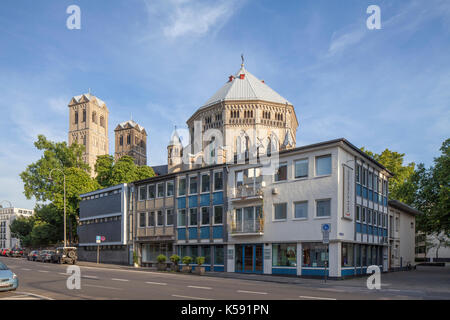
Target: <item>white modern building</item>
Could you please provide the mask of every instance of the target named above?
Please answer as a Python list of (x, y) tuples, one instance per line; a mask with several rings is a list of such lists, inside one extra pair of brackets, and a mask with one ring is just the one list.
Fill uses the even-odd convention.
[(11, 232), (10, 227), (13, 221), (19, 217), (29, 217), (34, 214), (34, 210), (20, 208), (16, 208), (12, 207), (4, 208), (0, 206), (0, 248), (9, 249), (13, 248), (20, 247), (20, 240), (11, 236)]
[[(279, 152), (276, 173), (267, 175), (266, 168), (259, 164), (242, 164), (230, 166), (228, 177), (228, 210), (227, 214), (228, 230), (226, 271), (271, 274), (287, 274), (301, 276), (320, 276), (325, 274), (325, 263), (330, 261), (326, 273), (331, 277), (337, 278), (365, 273), (367, 266), (377, 265), (384, 271), (388, 271), (388, 227), (387, 223), (388, 209), (388, 180), (392, 175), (388, 170), (345, 139), (338, 139)], [(322, 227), (325, 223), (330, 227), (329, 244), (323, 244)]]

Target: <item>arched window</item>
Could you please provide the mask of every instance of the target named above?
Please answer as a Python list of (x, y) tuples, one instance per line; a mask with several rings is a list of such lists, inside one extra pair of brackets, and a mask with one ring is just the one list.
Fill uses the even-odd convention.
[(74, 124), (78, 124), (78, 111), (75, 111), (74, 120)]
[(100, 118), (100, 125), (101, 127), (105, 127), (105, 123), (104, 118), (102, 115)]
[(92, 121), (93, 123), (97, 123), (97, 116), (95, 110), (92, 114)]
[(131, 143), (131, 137), (129, 133), (127, 136), (127, 144), (130, 145)]
[(82, 122), (86, 122), (86, 110), (83, 110), (82, 121)]
[(120, 146), (123, 146), (123, 137), (121, 134), (119, 141)]

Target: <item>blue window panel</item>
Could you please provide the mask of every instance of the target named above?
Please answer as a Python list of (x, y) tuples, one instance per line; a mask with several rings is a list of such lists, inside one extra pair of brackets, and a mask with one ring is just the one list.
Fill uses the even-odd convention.
[(200, 196), (200, 206), (209, 206), (210, 204), (210, 196), (209, 194), (205, 194)]
[(210, 237), (210, 227), (201, 227), (200, 230), (200, 238), (203, 239), (209, 239)]
[(387, 197), (384, 197), (384, 206), (387, 206), (388, 200), (387, 202)]
[(186, 198), (184, 197), (180, 197), (182, 198), (177, 198), (177, 207), (178, 209), (182, 209), (186, 208)]
[(369, 200), (372, 201), (373, 201), (373, 191), (369, 190)]
[(372, 234), (372, 226), (368, 226), (368, 234)]
[(358, 196), (362, 196), (361, 184), (360, 186), (360, 184), (356, 184), (356, 192)]
[(368, 197), (368, 189), (364, 187), (363, 188), (363, 198), (367, 199)]
[(356, 270), (356, 274), (359, 274), (357, 275), (362, 274), (362, 269), (361, 268), (357, 268)]
[(189, 208), (197, 207), (198, 205), (197, 196), (189, 196)]
[(378, 195), (379, 199), (379, 204), (382, 204), (383, 198), (381, 195), (381, 194)]
[(382, 236), (387, 237), (387, 229), (384, 229), (384, 235)]
[(341, 271), (341, 276), (351, 276), (355, 274), (355, 270), (353, 269), (344, 269), (342, 270)]
[(295, 269), (289, 268), (280, 268), (272, 267), (272, 274), (290, 275), (297, 275), (297, 270)]
[(215, 192), (217, 193), (213, 193), (213, 203), (214, 205), (218, 205), (223, 204), (223, 192)]
[(218, 239), (223, 238), (223, 227), (221, 226), (214, 226), (213, 229), (213, 237), (214, 239)]
[(186, 229), (184, 228), (180, 228), (178, 229), (177, 230), (177, 237), (178, 235), (177, 239), (180, 240), (186, 240)]
[(196, 227), (192, 227), (190, 228), (189, 229), (189, 239), (197, 239), (198, 237), (198, 231)]
[(367, 233), (367, 225), (363, 224), (362, 227), (362, 233), (365, 233), (363, 234)]
[[(325, 270), (323, 269), (306, 269), (302, 268), (302, 270), (301, 274), (307, 276), (324, 276), (325, 272)], [(328, 273), (328, 268), (327, 270), (327, 275)]]
[(360, 223), (356, 223), (356, 232), (362, 233), (361, 232), (361, 224)]
[(217, 272), (224, 272), (224, 266), (218, 266), (214, 265), (214, 271)]

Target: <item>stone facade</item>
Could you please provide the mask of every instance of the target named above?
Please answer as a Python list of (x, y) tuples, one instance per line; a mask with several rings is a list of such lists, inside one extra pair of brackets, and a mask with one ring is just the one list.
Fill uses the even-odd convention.
[(83, 154), (83, 160), (91, 167), (91, 176), (95, 175), (94, 167), (96, 162), (97, 156), (109, 154), (108, 129), (108, 122), (109, 112), (104, 102), (98, 98), (89, 93), (73, 97), (68, 105), (69, 109), (69, 129), (68, 138), (69, 146), (75, 142), (85, 146), (85, 151)]
[(115, 161), (126, 155), (131, 156), (134, 160), (135, 164), (140, 166), (147, 165), (147, 134), (144, 128), (139, 125), (134, 121), (130, 120), (122, 123), (117, 126), (115, 130)]

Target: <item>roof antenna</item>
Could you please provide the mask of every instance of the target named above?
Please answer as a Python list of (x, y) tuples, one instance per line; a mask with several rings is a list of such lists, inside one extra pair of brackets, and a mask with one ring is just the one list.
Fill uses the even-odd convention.
[(245, 55), (241, 54), (241, 58), (242, 62), (241, 67), (244, 67), (244, 56)]

